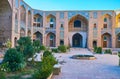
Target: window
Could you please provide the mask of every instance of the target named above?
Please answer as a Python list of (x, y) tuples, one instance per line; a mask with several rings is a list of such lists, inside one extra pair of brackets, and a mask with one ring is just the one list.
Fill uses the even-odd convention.
[(93, 41), (93, 47), (97, 47), (97, 41)]
[(40, 22), (40, 18), (39, 19), (38, 17), (37, 22)]
[(50, 35), (50, 40), (53, 40), (54, 38), (54, 36), (52, 35)]
[(50, 22), (53, 22), (53, 18), (52, 19), (51, 17)]
[(104, 18), (104, 22), (107, 22), (107, 18)]
[(37, 27), (40, 27), (40, 23), (39, 24), (38, 22)]
[(120, 34), (118, 37), (118, 41), (120, 41)]
[(63, 24), (61, 24), (60, 30), (64, 30)]
[(36, 18), (34, 16), (34, 22), (36, 22)]
[(63, 28), (63, 24), (61, 24), (61, 28)]
[(64, 45), (64, 40), (60, 40), (60, 45)]
[(50, 24), (50, 28), (53, 28), (53, 24)]
[(107, 28), (107, 24), (104, 24), (103, 28)]
[(81, 21), (80, 20), (76, 20), (75, 22), (74, 20), (74, 27), (81, 27)]
[(105, 35), (104, 37), (104, 41), (107, 41), (107, 37)]
[(94, 29), (98, 28), (96, 27), (96, 23), (94, 23)]
[(120, 16), (118, 19), (118, 22), (120, 22)]

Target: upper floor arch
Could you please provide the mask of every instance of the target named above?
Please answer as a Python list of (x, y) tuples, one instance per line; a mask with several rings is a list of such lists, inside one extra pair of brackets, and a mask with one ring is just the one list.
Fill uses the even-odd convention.
[(83, 16), (78, 14), (78, 15), (73, 16), (69, 21), (68, 25), (69, 27), (69, 31), (87, 31), (88, 27), (88, 20)]

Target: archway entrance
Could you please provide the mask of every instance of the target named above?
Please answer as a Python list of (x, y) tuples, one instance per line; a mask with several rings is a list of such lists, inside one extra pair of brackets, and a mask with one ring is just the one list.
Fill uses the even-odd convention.
[(75, 47), (83, 47), (82, 43), (82, 39), (83, 39), (81, 35), (77, 33), (78, 34), (74, 34), (72, 38), (72, 46)]
[(41, 45), (43, 44), (43, 37), (42, 33), (41, 33), (37, 31), (38, 32), (34, 33), (34, 40), (39, 40)]
[(111, 48), (112, 46), (111, 42), (112, 44), (111, 35), (108, 33), (106, 33), (102, 35), (102, 47), (105, 48)]
[(55, 34), (50, 32), (51, 33), (48, 33), (46, 38), (47, 42), (46, 41), (47, 44), (46, 45), (50, 47), (55, 47), (56, 45), (56, 35)]

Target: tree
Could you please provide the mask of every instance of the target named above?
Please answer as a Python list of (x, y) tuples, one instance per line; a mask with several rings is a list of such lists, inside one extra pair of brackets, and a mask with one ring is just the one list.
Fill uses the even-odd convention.
[(33, 57), (34, 53), (35, 53), (34, 48), (32, 44), (32, 41), (30, 37), (21, 37), (18, 41), (18, 43), (17, 50), (21, 52), (21, 54), (22, 52), (26, 60), (31, 57)]
[(38, 52), (39, 54), (40, 50), (40, 41), (39, 40), (35, 40), (33, 43), (33, 46), (35, 50), (35, 52)]

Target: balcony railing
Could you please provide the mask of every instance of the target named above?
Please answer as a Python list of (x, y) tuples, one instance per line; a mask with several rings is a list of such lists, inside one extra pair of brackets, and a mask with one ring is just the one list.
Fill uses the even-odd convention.
[(33, 32), (37, 32), (38, 31), (43, 32), (43, 27), (37, 27), (33, 26)]
[(74, 31), (87, 31), (87, 28), (69, 28), (69, 31), (73, 32)]
[(46, 33), (51, 32), (56, 32), (56, 28), (52, 28), (48, 27), (46, 28), (45, 29)]

